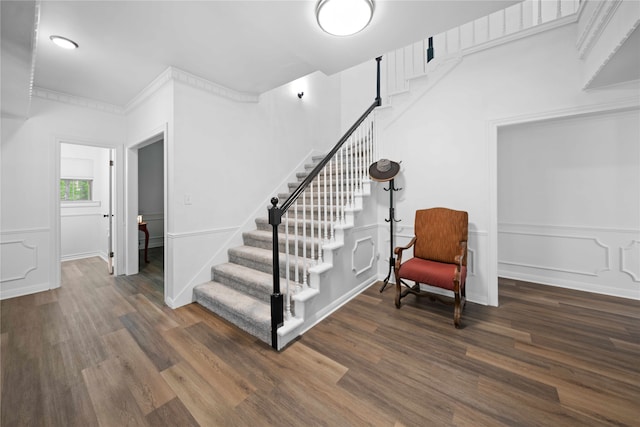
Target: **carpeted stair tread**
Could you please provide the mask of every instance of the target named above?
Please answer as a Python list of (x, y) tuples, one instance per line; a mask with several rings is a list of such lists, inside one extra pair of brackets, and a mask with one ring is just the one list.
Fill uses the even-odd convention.
[[(257, 247), (265, 249), (272, 250), (272, 232), (264, 230), (254, 230), (252, 231), (243, 233), (243, 238), (245, 245)], [(296, 237), (294, 233), (287, 234), (283, 232), (278, 235), (279, 250), (282, 254), (286, 253), (286, 242), (289, 241), (289, 254), (295, 254)], [(313, 233), (313, 243), (311, 237), (311, 230), (307, 230), (306, 237), (306, 242), (307, 254), (311, 253), (312, 247), (312, 242), (314, 245), (313, 251), (315, 251), (320, 240), (322, 240), (322, 236), (318, 236), (318, 232), (316, 228)], [(302, 254), (305, 238), (304, 240), (302, 232), (298, 237), (297, 241), (299, 254)]]
[[(228, 253), (230, 262), (242, 265), (246, 267), (251, 268), (270, 274), (273, 270), (272, 259), (272, 251), (270, 250), (245, 245), (229, 249)], [(280, 273), (282, 278), (286, 273), (286, 257), (281, 252), (280, 257)], [(294, 272), (296, 256), (289, 256), (291, 272)], [(301, 256), (297, 256), (298, 265), (301, 265), (305, 259)], [(307, 258), (307, 265), (312, 266), (315, 261)]]
[(273, 280), (272, 275), (234, 263), (226, 263), (217, 265), (212, 268), (213, 275), (212, 279), (217, 282), (222, 283), (239, 291), (247, 293), (265, 302), (269, 302), (271, 294), (273, 290)]
[(196, 298), (196, 302), (242, 329), (252, 335), (269, 344), (271, 343), (271, 313), (270, 304), (259, 300), (251, 296), (238, 291), (221, 283), (213, 282), (208, 282), (194, 287), (194, 294)]

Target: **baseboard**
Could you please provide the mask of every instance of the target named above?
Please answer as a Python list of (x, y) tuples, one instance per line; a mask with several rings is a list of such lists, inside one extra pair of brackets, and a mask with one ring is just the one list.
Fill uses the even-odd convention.
[(41, 292), (51, 289), (50, 283), (40, 283), (42, 284), (30, 285), (8, 290), (3, 289), (3, 285), (0, 283), (0, 300), (8, 299)]
[(579, 291), (599, 294), (636, 300), (640, 300), (640, 289), (626, 289), (606, 287), (597, 284), (593, 284), (563, 279), (546, 277), (538, 275), (517, 273), (502, 270), (498, 270), (498, 275), (502, 278), (522, 281), (540, 284), (550, 286), (575, 290)]
[(89, 258), (95, 257), (99, 257), (103, 259), (105, 261), (107, 261), (106, 254), (98, 251), (96, 252), (77, 253), (75, 254), (65, 255), (61, 256), (61, 262), (70, 261)]

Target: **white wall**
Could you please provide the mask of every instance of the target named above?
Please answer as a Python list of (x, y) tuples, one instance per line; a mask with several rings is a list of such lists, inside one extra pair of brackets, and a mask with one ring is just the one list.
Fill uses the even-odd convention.
[[(138, 150), (156, 140), (160, 134), (163, 140), (164, 160), (164, 183), (170, 183), (173, 178), (172, 155), (174, 142), (173, 135), (174, 130), (173, 119), (174, 86), (173, 81), (164, 79), (165, 72), (136, 98), (126, 113), (126, 214), (123, 220), (123, 226), (126, 230), (126, 274), (134, 274), (138, 272), (139, 253), (138, 249), (140, 236), (137, 223), (139, 194), (138, 171)], [(165, 246), (165, 283), (170, 276), (171, 263), (167, 262), (167, 252)], [(165, 230), (172, 215), (170, 205), (165, 208), (164, 226)], [(166, 196), (169, 200), (172, 196), (169, 185)]]
[(498, 244), (499, 272), (501, 276), (633, 298), (639, 298), (640, 268), (640, 110), (592, 115), (506, 127), (499, 132), (498, 157)]
[[(397, 185), (404, 188), (396, 197), (396, 218), (403, 220), (397, 227), (397, 244), (405, 244), (412, 235), (415, 210), (435, 206), (445, 206), (470, 212), (469, 255), (470, 271), (467, 294), (470, 301), (487, 304), (497, 304), (497, 261), (496, 132), (501, 124), (529, 121), (536, 117), (570, 115), (585, 109), (609, 109), (621, 102), (637, 103), (640, 91), (637, 83), (608, 90), (586, 92), (581, 89), (582, 63), (578, 60), (575, 46), (576, 27), (572, 24), (464, 57), (456, 67), (404, 112), (401, 102), (379, 112), (378, 133), (384, 155), (396, 161), (402, 161), (402, 169), (397, 178)], [(379, 197), (380, 229), (386, 228), (382, 220), (388, 215), (388, 201)], [(370, 72), (368, 63), (362, 65), (350, 73), (359, 72), (365, 82)], [(380, 271), (387, 271), (386, 257), (380, 257)], [(351, 88), (343, 86), (344, 91), (362, 92), (362, 87)], [(388, 239), (380, 250), (383, 255), (387, 253)], [(351, 76), (350, 80), (355, 86), (359, 80)]]
[[(175, 135), (172, 162), (173, 173), (170, 208), (173, 213), (168, 222), (168, 257), (175, 267), (169, 281), (174, 284), (167, 292), (169, 305), (176, 306), (191, 302), (193, 286), (210, 280), (210, 268), (218, 263), (227, 261), (226, 248), (242, 244), (241, 231), (255, 227), (255, 216), (266, 217), (269, 199), (285, 189), (287, 179), (313, 151), (326, 150), (339, 140), (339, 79), (327, 77), (320, 73), (315, 73), (300, 80), (260, 95), (259, 103), (240, 103), (223, 98), (182, 83), (175, 82)], [(304, 91), (304, 97), (300, 100), (295, 94)]]
[[(0, 297), (5, 298), (45, 290), (59, 286), (60, 269), (57, 261), (60, 254), (59, 240), (58, 167), (59, 145), (62, 141), (116, 147), (123, 143), (125, 124), (122, 116), (86, 108), (34, 97), (31, 106), (31, 117), (25, 121), (2, 117), (1, 168), (1, 218), (0, 222), (1, 238), (1, 284)], [(122, 186), (122, 178), (117, 181)]]
[[(149, 233), (149, 247), (159, 247), (164, 246), (164, 182), (163, 141), (158, 141), (142, 148), (138, 150), (138, 213), (143, 216), (143, 221), (147, 224), (147, 228)], [(144, 248), (144, 235), (139, 233), (140, 248)]]
[(109, 165), (109, 149), (82, 145), (61, 143), (60, 154), (60, 178), (79, 179), (92, 179), (92, 202), (61, 202), (61, 259), (66, 260), (98, 256), (106, 260), (108, 255), (108, 219), (103, 216), (109, 210)]

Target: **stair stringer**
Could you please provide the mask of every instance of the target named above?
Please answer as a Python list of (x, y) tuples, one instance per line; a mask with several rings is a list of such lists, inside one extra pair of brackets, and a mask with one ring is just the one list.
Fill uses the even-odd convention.
[(380, 108), (379, 116), (381, 123), (382, 129), (386, 129), (411, 109), (411, 107), (423, 97), (442, 79), (455, 69), (462, 61), (463, 57), (461, 53), (457, 53), (431, 62), (428, 66), (426, 73), (414, 75), (407, 77), (407, 89), (398, 92), (392, 93), (387, 96), (388, 101), (386, 105)]
[[(378, 279), (377, 264), (379, 257), (377, 250), (377, 223), (376, 210), (371, 197), (371, 186), (369, 181), (365, 181), (361, 192), (355, 194), (354, 207), (345, 210), (345, 223), (335, 226), (335, 241), (323, 246), (323, 263), (309, 268), (309, 286), (293, 296), (295, 307), (295, 314), (289, 319), (285, 319), (284, 325), (278, 329), (278, 349), (282, 349), (289, 343), (310, 329), (356, 296)], [(355, 256), (359, 243), (364, 240), (370, 240), (372, 249), (370, 267), (360, 271), (354, 266)]]
[[(250, 214), (246, 218), (241, 225), (237, 226), (233, 232), (207, 261), (178, 293), (174, 298), (168, 300), (167, 304), (174, 309), (196, 301), (192, 291), (196, 286), (206, 281), (211, 279), (211, 271), (214, 266), (227, 262), (229, 249), (235, 247), (242, 245), (243, 233), (255, 229), (255, 218), (265, 216), (265, 212), (270, 206), (270, 200), (265, 200)], [(277, 194), (287, 187), (288, 183), (297, 179), (296, 174), (308, 163), (312, 161), (313, 157), (322, 154), (319, 150), (314, 149), (306, 155), (304, 159), (293, 168), (289, 173), (271, 192), (271, 194)]]

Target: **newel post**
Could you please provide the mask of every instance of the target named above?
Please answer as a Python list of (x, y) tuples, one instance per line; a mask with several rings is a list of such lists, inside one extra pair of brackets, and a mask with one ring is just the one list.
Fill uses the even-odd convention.
[(278, 201), (278, 197), (271, 198), (272, 207), (268, 208), (268, 212), (269, 222), (272, 226), (273, 280), (273, 291), (271, 295), (271, 331), (272, 347), (277, 350), (278, 349), (277, 334), (277, 329), (283, 325), (284, 317), (284, 311), (283, 296), (280, 292), (279, 251), (278, 227), (281, 222), (282, 210), (277, 207)]
[(382, 101), (380, 91), (380, 65), (382, 58), (382, 56), (376, 58), (377, 66), (376, 90), (377, 88), (376, 93), (377, 93), (375, 101), (377, 102), (377, 106), (381, 106), (382, 105)]

